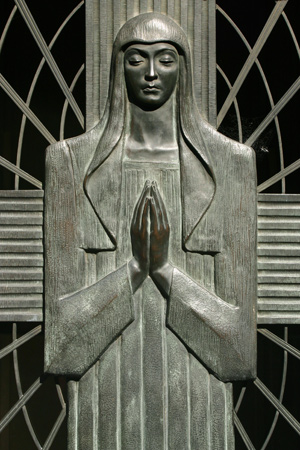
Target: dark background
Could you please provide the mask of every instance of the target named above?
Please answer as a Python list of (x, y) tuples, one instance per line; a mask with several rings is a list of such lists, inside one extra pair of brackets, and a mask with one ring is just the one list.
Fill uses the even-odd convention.
[[(41, 58), (41, 54), (21, 15), (17, 12), (10, 27), (0, 55), (0, 71), (23, 100), (26, 99), (32, 80)], [(284, 21), (281, 17), (259, 56), (273, 96), (274, 102), (278, 101), (300, 74), (299, 57)], [(84, 5), (73, 17), (63, 30), (52, 49), (53, 55), (69, 86), (85, 58)], [(60, 118), (65, 98), (46, 63), (37, 81), (30, 107), (55, 138), (59, 139)], [(254, 65), (237, 96), (242, 120), (244, 140), (253, 132), (270, 110), (270, 105), (264, 84), (256, 66)], [(218, 5), (226, 11), (243, 33), (252, 47), (255, 43), (275, 4), (274, 0), (218, 0)], [(275, 410), (250, 381), (238, 416), (256, 448), (261, 448), (274, 418)], [(217, 11), (217, 61), (232, 85), (248, 56), (246, 47), (228, 22)], [(45, 441), (60, 411), (60, 406), (56, 395), (55, 382), (60, 383), (65, 392), (65, 382), (49, 377), (28, 403), (28, 409), (36, 432), (41, 442)], [(48, 44), (65, 18), (79, 2), (78, 0), (27, 0), (27, 4)], [(0, 88), (0, 155), (15, 163), (22, 115), (18, 108)], [(279, 395), (282, 378), (283, 351), (259, 334), (258, 339), (258, 376), (275, 395)], [(273, 121), (253, 145), (257, 155), (258, 185), (280, 170), (279, 149), (276, 130)], [(284, 165), (288, 166), (300, 157), (298, 138), (300, 93), (299, 91), (279, 115), (284, 153)], [(21, 167), (40, 181), (44, 181), (44, 154), (48, 142), (31, 123), (27, 120), (23, 142)], [(22, 346), (18, 351), (23, 392), (41, 375), (43, 368), (43, 334)], [(4, 450), (30, 450), (35, 448), (24, 421), (21, 411), (0, 436), (0, 448)], [(0, 417), (2, 418), (18, 399), (14, 376), (12, 354), (0, 360)], [(283, 403), (299, 421), (299, 383), (300, 363), (296, 358), (289, 357), (286, 386)], [(280, 415), (277, 425), (267, 448), (275, 450), (286, 449), (295, 450), (300, 448), (300, 438)], [(300, 6), (298, 0), (290, 0), (285, 10), (296, 36), (300, 41)], [(220, 128), (221, 132), (238, 140), (236, 113), (232, 105)], [(68, 108), (64, 137), (76, 136), (83, 131), (72, 110)], [(73, 95), (85, 115), (85, 73), (80, 76)], [(13, 0), (0, 0), (0, 34), (14, 5)], [(14, 174), (0, 167), (0, 189), (14, 189)], [(286, 177), (286, 193), (299, 193), (299, 170)], [(11, 342), (11, 324), (0, 324), (0, 349)], [(66, 450), (66, 421), (55, 439), (52, 449)], [(217, 79), (219, 110), (228, 93), (228, 87), (219, 73)], [(289, 326), (289, 340), (295, 347), (300, 348), (299, 326)], [(283, 338), (284, 326), (270, 326), (269, 330)], [(20, 336), (35, 326), (31, 324), (19, 324), (18, 328)], [(278, 182), (265, 192), (282, 192), (282, 184)], [(20, 189), (32, 189), (32, 185), (20, 179)], [(237, 433), (236, 449), (245, 449), (244, 445)], [(238, 397), (242, 384), (236, 383), (234, 397)]]

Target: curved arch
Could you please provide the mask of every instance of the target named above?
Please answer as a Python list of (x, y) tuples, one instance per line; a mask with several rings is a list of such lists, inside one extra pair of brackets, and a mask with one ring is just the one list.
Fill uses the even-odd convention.
[[(60, 125), (60, 140), (63, 140), (64, 138), (64, 129), (66, 116), (67, 110), (69, 103), (67, 98), (66, 97), (62, 111)], [(82, 65), (77, 72), (70, 86), (70, 91), (73, 92), (73, 90), (80, 76), (84, 69), (85, 65), (83, 63)]]
[(300, 59), (300, 48), (296, 37), (292, 27), (289, 21), (287, 16), (286, 15), (284, 11), (282, 14), (282, 15), (284, 19), (290, 33), (294, 43), (299, 59)]
[[(62, 23), (53, 37), (48, 47), (50, 51), (51, 50), (57, 39), (67, 24), (73, 16), (84, 4), (84, 0), (82, 0), (71, 12)], [(16, 160), (16, 166), (20, 167), (23, 139), (27, 117), (23, 114), (20, 128)], [(31, 101), (32, 97), (38, 78), (43, 67), (46, 61), (43, 56), (33, 78), (27, 97), (26, 101), (26, 105), (29, 106)], [(15, 189), (19, 189), (19, 178), (16, 174), (15, 179)]]
[[(250, 54), (252, 49), (249, 43), (244, 35), (235, 23), (225, 11), (221, 7), (217, 5), (217, 10), (221, 13), (234, 29), (237, 33), (246, 47)], [(259, 71), (266, 89), (270, 104), (272, 110), (275, 106), (273, 98), (267, 79), (260, 63), (258, 59), (256, 59), (255, 62)], [(277, 115), (274, 119), (278, 138), (279, 150), (280, 165), (281, 171), (284, 167), (284, 159), (282, 139), (279, 121)], [(284, 178), (281, 180), (282, 184), (282, 193), (285, 193), (285, 180)]]
[[(287, 351), (284, 351), (283, 371), (282, 375), (282, 379), (279, 398), (279, 401), (282, 402), (285, 390), (286, 381), (287, 373), (288, 355)], [(261, 449), (261, 450), (265, 450), (266, 449), (269, 442), (275, 429), (279, 417), (279, 413), (280, 412), (276, 411), (268, 434)], [(285, 327), (284, 332), (284, 339), (287, 343), (288, 341), (288, 327)]]
[[(18, 356), (18, 352), (16, 348), (13, 352), (13, 363), (17, 390), (19, 398), (20, 398), (24, 395), (23, 394), (20, 375), (19, 369)], [(26, 405), (25, 404), (22, 408), (23, 415), (27, 426), (34, 443), (37, 448), (37, 449), (42, 450), (42, 447), (37, 437), (32, 425), (28, 412)], [(13, 329), (12, 333), (13, 343), (17, 338), (17, 324), (13, 322)]]
[[(243, 143), (243, 137), (242, 128), (241, 119), (237, 98), (235, 98), (234, 101), (234, 105), (237, 117), (238, 126), (239, 138), (239, 142)], [(217, 69), (222, 76), (226, 83), (229, 89), (229, 91), (232, 87), (232, 86), (228, 78), (224, 72), (218, 64), (217, 65)]]
[(11, 23), (17, 10), (17, 6), (14, 6), (7, 21), (3, 30), (3, 32), (0, 39), (0, 54), (2, 50), (2, 49), (6, 36), (7, 33)]
[[(66, 406), (60, 386), (56, 382), (56, 388), (57, 394), (61, 407), (60, 413), (43, 446), (40, 443), (32, 425), (27, 408), (25, 403), (22, 407), (22, 410), (26, 425), (32, 438), (35, 445), (38, 450), (48, 450), (52, 444), (54, 440), (56, 435), (60, 428), (65, 418), (66, 414)], [(19, 399), (23, 398), (23, 393), (20, 374), (19, 369), (18, 354), (17, 347), (13, 351), (13, 363), (16, 383)], [(12, 332), (13, 344), (17, 339), (17, 324), (13, 322), (13, 328)], [(36, 335), (34, 334), (32, 337)]]

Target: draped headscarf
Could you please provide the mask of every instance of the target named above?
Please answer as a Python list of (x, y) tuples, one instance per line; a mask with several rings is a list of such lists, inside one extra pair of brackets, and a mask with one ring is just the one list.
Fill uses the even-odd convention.
[[(160, 42), (165, 42), (173, 45), (179, 53), (179, 75), (177, 92), (178, 136), (181, 173), (183, 247), (185, 248), (194, 230), (211, 203), (215, 190), (214, 175), (206, 143), (203, 139), (201, 131), (201, 118), (195, 102), (193, 90), (192, 64), (187, 38), (181, 27), (168, 16), (156, 13), (147, 13), (135, 17), (126, 22), (117, 34), (113, 47), (111, 64), (109, 92), (106, 107), (101, 122), (99, 141), (86, 175), (84, 185), (86, 193), (91, 203), (114, 245), (117, 243), (117, 217), (112, 217), (110, 213), (114, 208), (108, 209), (109, 205), (119, 201), (121, 194), (121, 159), (111, 157), (117, 148), (125, 129), (125, 120), (128, 100), (126, 90), (124, 71), (124, 51), (130, 44), (137, 43), (150, 44)], [(110, 179), (107, 184), (107, 189), (99, 189), (98, 179), (111, 172), (113, 166), (114, 171), (120, 174), (114, 180)]]

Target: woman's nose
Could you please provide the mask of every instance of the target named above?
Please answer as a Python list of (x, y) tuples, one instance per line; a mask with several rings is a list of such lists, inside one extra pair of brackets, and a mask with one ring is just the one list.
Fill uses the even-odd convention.
[(147, 70), (148, 69), (145, 74), (145, 79), (150, 81), (151, 80), (157, 79), (158, 76), (156, 72), (154, 60), (150, 58)]

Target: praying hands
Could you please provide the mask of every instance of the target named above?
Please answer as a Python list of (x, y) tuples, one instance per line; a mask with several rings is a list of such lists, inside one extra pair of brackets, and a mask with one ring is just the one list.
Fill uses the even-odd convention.
[(140, 286), (148, 275), (150, 276), (161, 291), (165, 295), (169, 294), (173, 268), (168, 261), (169, 239), (170, 229), (166, 209), (155, 181), (151, 182), (147, 180), (144, 186), (143, 190), (134, 210), (131, 226), (131, 238), (133, 258), (129, 264), (131, 275), (132, 288), (134, 292)]

